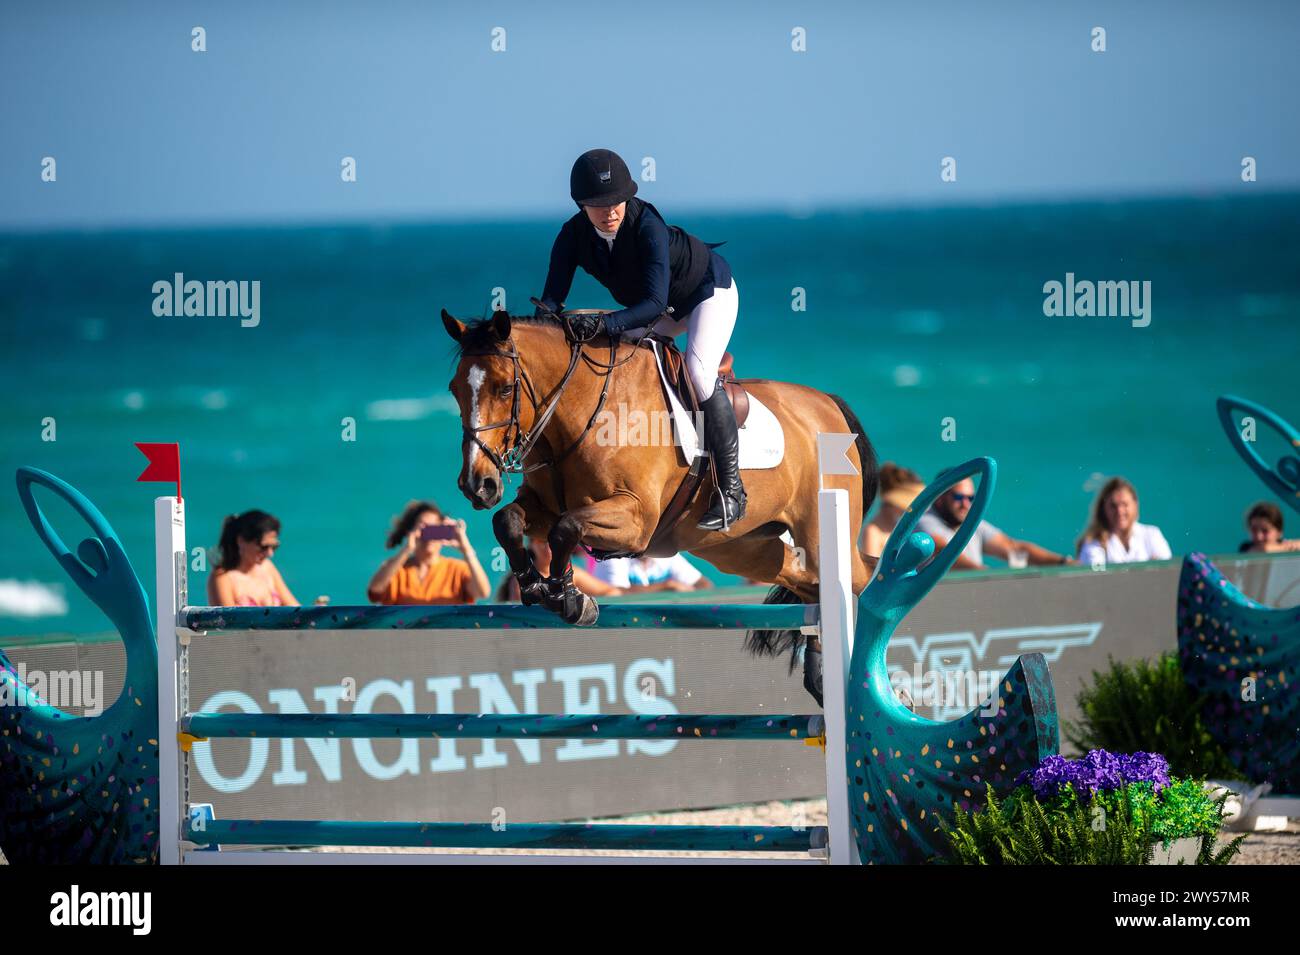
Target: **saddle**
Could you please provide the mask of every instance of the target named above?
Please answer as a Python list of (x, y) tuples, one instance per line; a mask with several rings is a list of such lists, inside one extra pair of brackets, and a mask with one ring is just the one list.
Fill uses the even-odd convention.
[[(710, 457), (700, 454), (691, 462), (685, 475), (663, 512), (647, 546), (646, 552), (654, 551), (662, 541), (670, 535), (685, 517), (697, 498), (706, 474), (712, 470)], [(685, 359), (672, 338), (649, 332), (636, 343), (649, 350), (652, 339), (661, 346), (666, 378), (691, 417), (698, 421), (701, 413), (695, 390), (685, 366)], [(749, 396), (734, 373), (732, 353), (725, 352), (718, 370), (718, 376), (734, 410), (738, 428), (743, 425), (749, 413)], [(604, 551), (588, 548), (588, 552), (598, 560), (626, 557), (641, 557), (642, 553)], [(699, 437), (703, 446), (703, 431)]]
[[(665, 370), (669, 382), (684, 406), (696, 418), (699, 406), (689, 375), (686, 371), (684, 356), (671, 338), (650, 333), (641, 339), (642, 344), (651, 337), (662, 346)], [(732, 404), (738, 426), (743, 426), (749, 411), (749, 397), (742, 384), (734, 375), (733, 356), (730, 352), (725, 352), (718, 369), (718, 376)]]

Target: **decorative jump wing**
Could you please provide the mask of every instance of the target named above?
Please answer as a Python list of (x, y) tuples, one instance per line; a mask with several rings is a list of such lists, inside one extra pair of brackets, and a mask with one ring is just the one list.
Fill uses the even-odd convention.
[[(148, 600), (115, 532), (93, 504), (65, 482), (38, 469), (20, 468), (17, 477), (18, 493), (34, 528), (66, 572), (115, 625), (124, 640), (127, 664), (124, 689), (118, 699), (98, 717), (75, 717), (33, 698), (6, 656), (0, 650), (0, 692), (24, 704), (0, 706), (0, 848), (11, 863), (71, 864), (156, 863), (158, 842), (158, 751), (157, 646)], [(89, 525), (95, 535), (81, 542), (74, 555), (53, 530), (32, 495), (32, 484), (42, 485), (65, 499)]]

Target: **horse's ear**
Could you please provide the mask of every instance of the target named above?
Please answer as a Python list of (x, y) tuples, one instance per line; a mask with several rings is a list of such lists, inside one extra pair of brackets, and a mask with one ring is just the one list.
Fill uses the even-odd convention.
[(450, 337), (459, 342), (466, 327), (465, 323), (459, 321), (444, 308), (441, 311), (441, 317), (445, 328)]
[(499, 340), (503, 342), (510, 338), (511, 330), (511, 319), (509, 313), (504, 310), (497, 310), (492, 317), (492, 322), (494, 330)]

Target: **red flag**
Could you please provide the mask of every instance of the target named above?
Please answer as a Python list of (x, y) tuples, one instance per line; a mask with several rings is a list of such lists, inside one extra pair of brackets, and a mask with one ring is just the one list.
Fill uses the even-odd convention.
[(179, 445), (175, 443), (137, 443), (136, 447), (149, 459), (148, 465), (137, 481), (175, 482), (177, 501), (182, 500), (179, 455)]

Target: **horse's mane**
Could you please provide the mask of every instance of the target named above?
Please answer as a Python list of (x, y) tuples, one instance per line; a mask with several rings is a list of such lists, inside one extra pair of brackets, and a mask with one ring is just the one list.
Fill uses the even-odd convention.
[[(492, 322), (492, 317), (470, 321), (461, 335), (456, 352), (458, 358), (468, 352), (472, 353), (496, 350), (499, 344)], [(521, 325), (553, 328), (564, 334), (564, 324), (556, 317), (532, 314), (509, 315), (512, 327)]]

